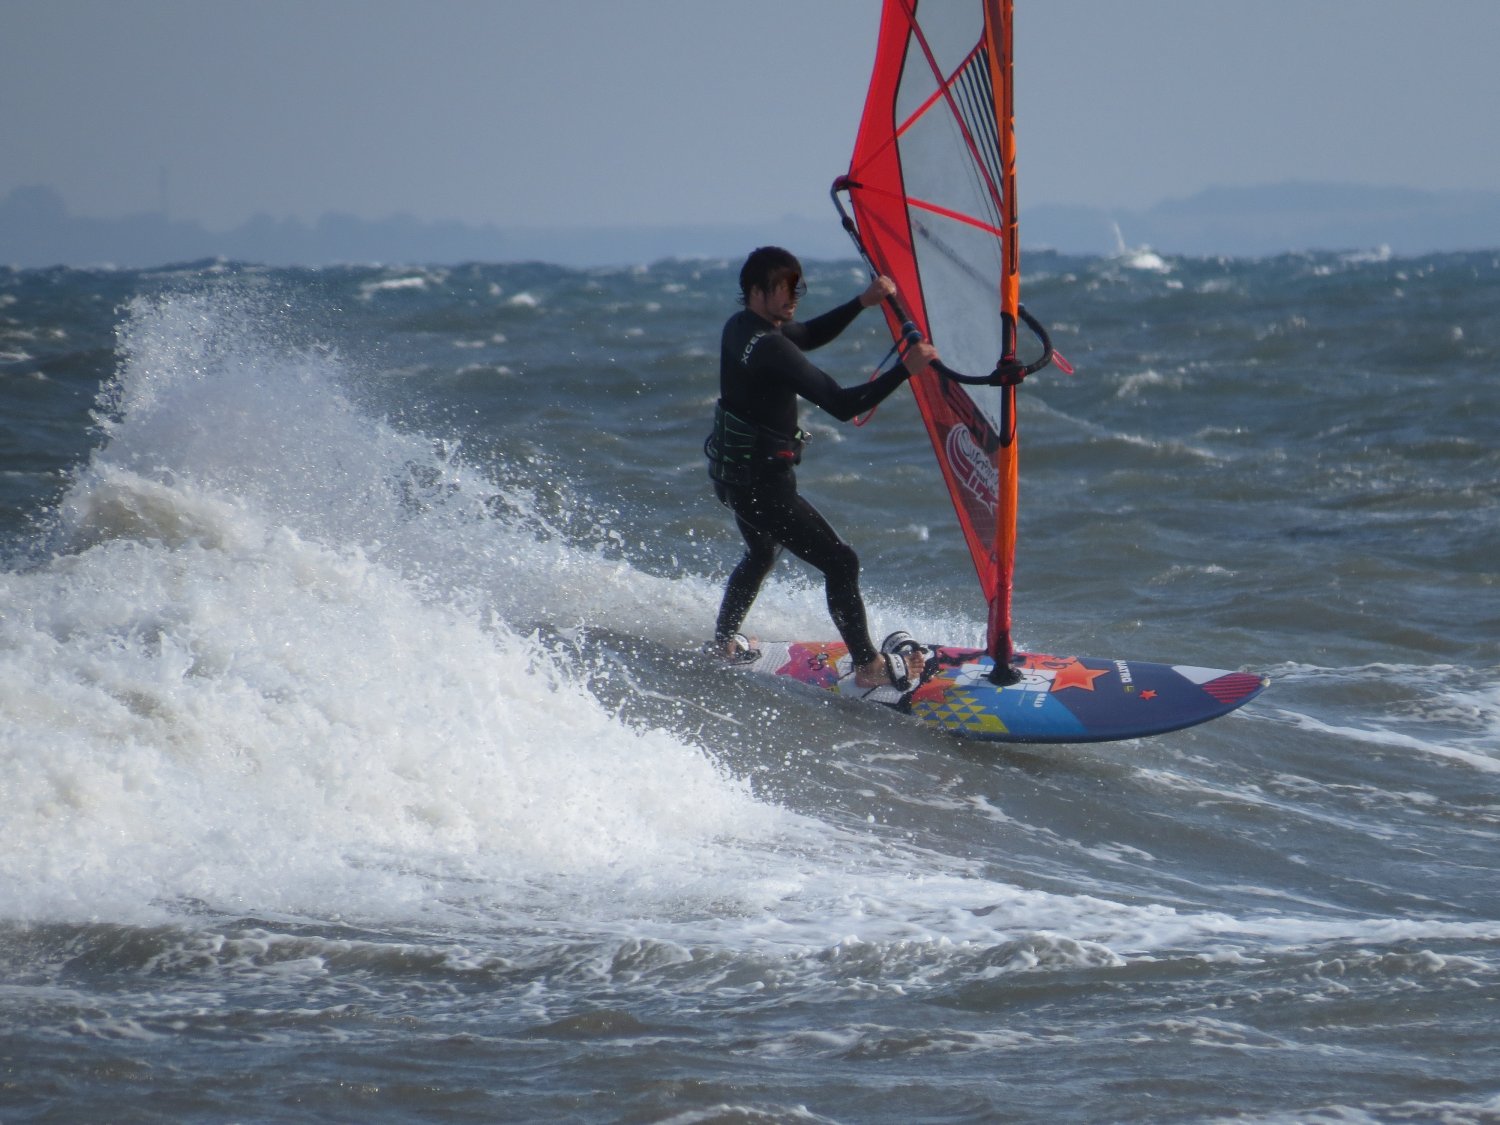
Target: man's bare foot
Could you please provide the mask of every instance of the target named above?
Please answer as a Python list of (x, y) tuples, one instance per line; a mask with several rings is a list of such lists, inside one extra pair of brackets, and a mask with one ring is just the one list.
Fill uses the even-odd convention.
[[(871, 690), (882, 687), (895, 687), (903, 691), (915, 689), (922, 681), (926, 663), (932, 654), (929, 650), (909, 640), (898, 649), (878, 655), (874, 660), (855, 668), (855, 684), (862, 690)], [(908, 685), (904, 688), (899, 685), (903, 679)]]
[(888, 667), (886, 654), (881, 654), (871, 661), (857, 666), (855, 672), (855, 685), (863, 690), (871, 690), (882, 687), (894, 686)]
[(731, 663), (747, 663), (759, 658), (760, 653), (753, 643), (741, 634), (736, 634), (728, 640), (711, 646), (705, 646), (705, 652), (715, 649), (724, 660)]

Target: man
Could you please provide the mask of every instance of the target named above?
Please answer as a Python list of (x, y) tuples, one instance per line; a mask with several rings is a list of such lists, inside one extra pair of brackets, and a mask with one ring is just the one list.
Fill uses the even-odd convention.
[(798, 397), (804, 398), (844, 422), (869, 410), (939, 357), (925, 340), (910, 346), (899, 364), (873, 380), (854, 387), (842, 387), (803, 355), (837, 337), (863, 309), (875, 305), (896, 292), (890, 279), (878, 276), (858, 297), (805, 323), (794, 319), (798, 300), (806, 291), (798, 258), (780, 247), (761, 247), (750, 254), (739, 273), (743, 310), (729, 319), (722, 332), (720, 366), (721, 391), (713, 432), (706, 446), (717, 497), (732, 510), (748, 549), (728, 581), (716, 624), (714, 647), (728, 660), (754, 659), (755, 654), (738, 630), (783, 547), (824, 573), (829, 612), (852, 657), (856, 686), (867, 691), (892, 684), (904, 692), (918, 684), (922, 667), (909, 645), (898, 645), (894, 634), (881, 653), (871, 642), (860, 590), (858, 557), (813, 506), (798, 494), (793, 467), (799, 462), (806, 437), (799, 428)]

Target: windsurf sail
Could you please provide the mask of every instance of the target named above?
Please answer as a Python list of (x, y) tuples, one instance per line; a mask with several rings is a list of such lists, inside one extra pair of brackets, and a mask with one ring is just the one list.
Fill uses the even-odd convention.
[[(988, 604), (987, 652), (994, 658), (997, 680), (1011, 675), (1011, 612), (1018, 501), (1016, 390), (1020, 380), (1054, 360), (1045, 329), (1020, 306), (1013, 109), (1011, 0), (884, 0), (873, 72), (848, 174), (835, 181), (832, 194), (846, 227), (873, 271), (893, 278), (899, 295), (887, 304), (886, 316), (897, 342), (928, 338), (943, 358), (911, 384)], [(1043, 349), (1040, 358), (1025, 364), (1017, 359), (1017, 322), (1028, 325)]]

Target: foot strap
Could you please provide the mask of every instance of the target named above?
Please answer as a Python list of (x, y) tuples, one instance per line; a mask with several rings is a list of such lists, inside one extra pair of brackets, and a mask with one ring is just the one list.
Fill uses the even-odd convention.
[(923, 682), (927, 664), (933, 653), (905, 631), (898, 631), (888, 635), (880, 647), (892, 685), (904, 693), (913, 690)]
[(762, 651), (753, 647), (745, 636), (737, 633), (726, 641), (717, 640), (706, 642), (702, 649), (705, 655), (715, 656), (730, 664), (748, 664), (760, 659)]

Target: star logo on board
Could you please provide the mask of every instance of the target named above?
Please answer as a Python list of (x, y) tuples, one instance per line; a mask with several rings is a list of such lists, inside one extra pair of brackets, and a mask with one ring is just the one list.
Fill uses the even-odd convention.
[(1088, 669), (1074, 657), (1060, 666), (1055, 672), (1050, 692), (1056, 693), (1071, 688), (1075, 688), (1091, 692), (1095, 690), (1094, 681), (1108, 673), (1108, 669)]
[(1145, 701), (1154, 700), (1158, 694), (1155, 690), (1149, 689), (1140, 693), (1140, 698)]

